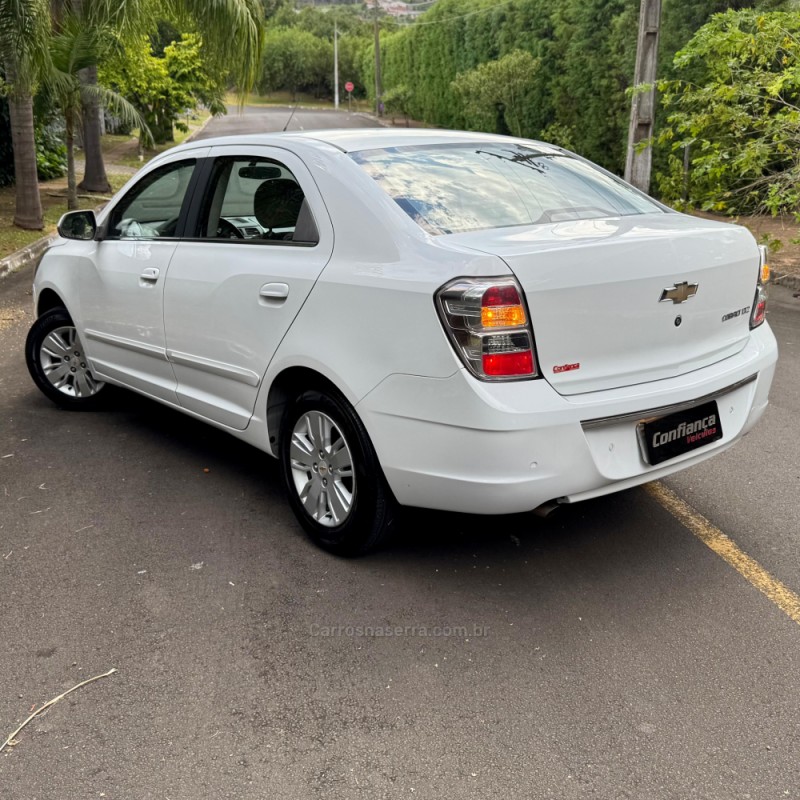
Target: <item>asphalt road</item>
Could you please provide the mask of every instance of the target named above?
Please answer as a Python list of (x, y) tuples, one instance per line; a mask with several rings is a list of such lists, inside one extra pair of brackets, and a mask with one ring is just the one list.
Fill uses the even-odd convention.
[[(474, 518), (419, 511), (406, 513), (391, 549), (357, 561), (336, 560), (308, 544), (285, 505), (274, 461), (224, 434), (151, 402), (121, 392), (108, 410), (79, 414), (60, 411), (36, 391), (25, 370), (21, 348), (31, 319), (28, 271), (0, 282), (0, 744), (35, 708), (74, 685), (116, 667), (118, 672), (75, 691), (28, 725), (0, 756), (1, 800), (143, 799), (176, 800), (347, 798), (524, 799), (800, 798), (800, 627), (641, 489), (567, 508), (554, 518)], [(668, 482), (675, 491), (794, 592), (800, 592), (799, 456), (800, 300), (776, 287), (768, 314), (782, 350), (771, 406), (759, 427), (730, 453)]]
[(375, 127), (380, 124), (370, 115), (353, 112), (303, 108), (263, 106), (246, 106), (240, 114), (235, 106), (228, 106), (228, 114), (211, 120), (199, 134), (195, 135), (194, 139), (204, 139), (220, 135), (274, 132), (285, 130), (294, 131), (339, 128), (363, 128)]

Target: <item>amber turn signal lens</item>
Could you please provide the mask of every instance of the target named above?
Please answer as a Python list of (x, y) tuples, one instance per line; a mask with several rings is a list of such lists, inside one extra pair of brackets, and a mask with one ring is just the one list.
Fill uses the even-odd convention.
[(486, 328), (511, 327), (516, 327), (525, 325), (527, 321), (524, 309), (521, 305), (514, 305), (510, 306), (483, 306), (481, 309), (481, 325)]
[(765, 263), (761, 268), (761, 283), (765, 284), (769, 281), (771, 272), (769, 265)]

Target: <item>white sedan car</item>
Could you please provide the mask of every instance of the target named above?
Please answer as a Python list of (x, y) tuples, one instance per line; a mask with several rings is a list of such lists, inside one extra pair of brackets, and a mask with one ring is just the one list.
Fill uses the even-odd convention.
[(109, 384), (126, 387), (216, 426), (279, 458), (290, 505), (315, 542), (336, 554), (358, 554), (376, 546), (389, 530), (397, 504), (478, 514), (514, 513), (591, 498), (662, 477), (724, 451), (750, 430), (765, 410), (777, 356), (776, 341), (765, 321), (767, 254), (743, 228), (677, 214), (576, 155), (543, 143), (483, 134), (385, 129), (253, 135), (202, 141), (177, 147), (150, 162), (97, 217), (90, 211), (68, 213), (59, 224), (60, 238), (40, 263), (34, 282), (35, 319), (25, 351), (32, 378), (47, 396), (65, 408), (92, 408)]

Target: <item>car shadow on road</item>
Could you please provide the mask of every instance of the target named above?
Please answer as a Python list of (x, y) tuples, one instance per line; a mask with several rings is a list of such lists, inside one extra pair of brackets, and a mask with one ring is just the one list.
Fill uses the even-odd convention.
[[(524, 592), (533, 575), (558, 574), (568, 581), (575, 579), (615, 585), (629, 574), (682, 568), (689, 536), (643, 492), (636, 489), (561, 508), (545, 520), (531, 513), (502, 516), (467, 515), (409, 508), (400, 509), (393, 536), (383, 549), (351, 563), (354, 573), (415, 573), (429, 568), (447, 571), (479, 568), (485, 571), (500, 569)], [(208, 491), (213, 491), (214, 503), (224, 503), (228, 515), (256, 513), (264, 518), (264, 558), (281, 557), (281, 552), (312, 566), (321, 558), (343, 566), (343, 561), (321, 553), (303, 534), (285, 501), (277, 460), (221, 430), (133, 393), (117, 390), (105, 411), (78, 416), (52, 410), (48, 423), (56, 438), (74, 434), (79, 419), (84, 434), (118, 452), (124, 452), (129, 464), (165, 473), (160, 489), (179, 497), (187, 476), (209, 474)], [(39, 416), (45, 409), (30, 409)], [(247, 513), (241, 500), (246, 497)]]

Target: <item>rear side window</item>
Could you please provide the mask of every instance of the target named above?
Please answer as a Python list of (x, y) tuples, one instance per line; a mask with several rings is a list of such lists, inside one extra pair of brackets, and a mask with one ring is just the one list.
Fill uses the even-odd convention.
[(581, 160), (554, 151), (544, 152), (514, 143), (472, 143), (390, 148), (357, 152), (350, 154), (419, 225), (432, 234), (446, 234), (494, 228), (660, 212), (660, 207), (623, 183)]
[(296, 178), (286, 166), (267, 158), (243, 157), (220, 157), (215, 160), (209, 185), (201, 208), (199, 237), (203, 239), (245, 240), (251, 242), (269, 242), (315, 244), (320, 240), (309, 205)]

